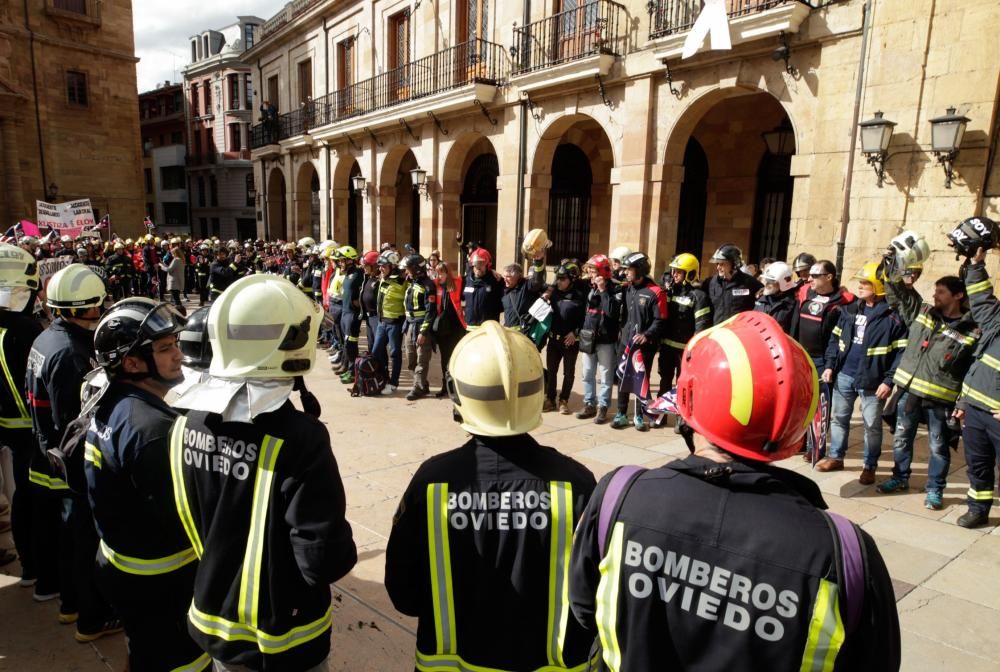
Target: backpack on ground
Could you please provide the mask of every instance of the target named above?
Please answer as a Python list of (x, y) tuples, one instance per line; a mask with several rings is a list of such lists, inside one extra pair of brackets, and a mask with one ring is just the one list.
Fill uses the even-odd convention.
[(379, 395), (387, 383), (384, 367), (381, 362), (370, 353), (365, 353), (354, 360), (354, 381), (351, 391), (351, 397), (370, 396), (375, 396)]

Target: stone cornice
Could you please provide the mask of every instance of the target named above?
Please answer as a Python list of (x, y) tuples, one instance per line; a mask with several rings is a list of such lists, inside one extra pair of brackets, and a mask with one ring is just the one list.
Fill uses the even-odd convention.
[[(42, 43), (91, 54), (138, 63), (139, 59), (134, 54), (92, 45), (82, 42), (75, 42), (37, 32), (33, 32), (35, 40)], [(7, 34), (28, 40), (28, 32), (22, 27), (17, 27), (12, 24), (0, 25), (0, 34)]]

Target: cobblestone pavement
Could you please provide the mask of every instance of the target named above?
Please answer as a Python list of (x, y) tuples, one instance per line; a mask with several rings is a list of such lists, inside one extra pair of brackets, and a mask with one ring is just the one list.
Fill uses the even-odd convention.
[[(1000, 532), (996, 513), (991, 527), (974, 531), (958, 528), (953, 522), (964, 510), (964, 493), (968, 487), (961, 453), (954, 455), (943, 511), (928, 511), (922, 506), (927, 463), (926, 438), (919, 438), (909, 493), (880, 496), (873, 487), (858, 485), (862, 434), (858, 426), (852, 433), (847, 468), (842, 472), (817, 474), (797, 457), (783, 465), (814, 477), (832, 509), (852, 518), (876, 538), (895, 582), (902, 629), (904, 671), (957, 670), (964, 672), (994, 672), (1000, 668), (1000, 655), (992, 639), (1000, 629)], [(451, 418), (451, 403), (429, 397), (412, 403), (403, 399), (410, 378), (404, 373), (401, 389), (391, 398), (352, 399), (328, 367), (321, 350), (321, 362), (307, 380), (320, 401), (346, 488), (348, 511), (359, 553), (358, 567), (333, 587), (336, 611), (329, 670), (405, 672), (412, 669), (415, 621), (396, 614), (383, 588), (384, 552), (396, 503), (417, 466), (429, 456), (462, 444), (466, 436)], [(85, 645), (74, 643), (71, 627), (56, 624), (57, 604), (33, 604), (29, 590), (16, 587), (17, 563), (0, 568), (0, 671), (37, 672), (120, 671), (126, 667), (122, 635)], [(681, 439), (667, 427), (642, 434), (631, 428), (619, 431), (550, 412), (535, 434), (540, 441), (576, 458), (600, 476), (619, 464), (655, 465), (688, 454)], [(891, 456), (887, 433), (877, 481), (890, 476)], [(581, 407), (579, 375), (570, 407)], [(0, 546), (13, 546), (8, 533), (0, 537)], [(432, 390), (438, 390), (440, 375), (432, 376)]]

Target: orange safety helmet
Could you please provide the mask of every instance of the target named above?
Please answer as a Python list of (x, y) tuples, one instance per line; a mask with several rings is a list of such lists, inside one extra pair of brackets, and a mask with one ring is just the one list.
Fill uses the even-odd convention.
[(677, 386), (677, 405), (684, 420), (697, 432), (714, 445), (736, 455), (759, 461), (773, 461), (787, 458), (800, 450), (808, 427), (816, 411), (819, 395), (818, 379), (815, 366), (806, 351), (795, 341), (788, 337), (772, 317), (760, 312), (744, 312), (695, 336), (685, 348), (683, 365)]
[(585, 270), (589, 267), (594, 267), (598, 274), (605, 279), (611, 279), (611, 273), (610, 260), (606, 255), (600, 254), (595, 254), (583, 265)]

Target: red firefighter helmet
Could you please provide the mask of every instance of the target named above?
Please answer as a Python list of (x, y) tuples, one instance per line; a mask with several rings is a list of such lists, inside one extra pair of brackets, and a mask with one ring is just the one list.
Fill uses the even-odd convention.
[(469, 256), (469, 260), (470, 264), (475, 262), (477, 260), (485, 261), (487, 270), (492, 268), (492, 257), (489, 251), (481, 247), (474, 250)]
[(601, 254), (596, 254), (589, 258), (587, 262), (583, 265), (585, 270), (589, 267), (594, 267), (598, 274), (605, 279), (610, 279), (611, 275), (610, 259), (605, 255)]
[(819, 395), (817, 372), (811, 358), (799, 344), (787, 336), (777, 322), (768, 315), (757, 312), (743, 312), (715, 327), (697, 334), (686, 346), (682, 371), (677, 384), (677, 404), (684, 420), (697, 432), (713, 444), (736, 455), (760, 461), (774, 461), (790, 457), (801, 448), (808, 426), (816, 411)]
[(362, 258), (362, 263), (366, 265), (373, 266), (377, 265), (379, 254), (377, 251), (371, 250), (365, 253)]

